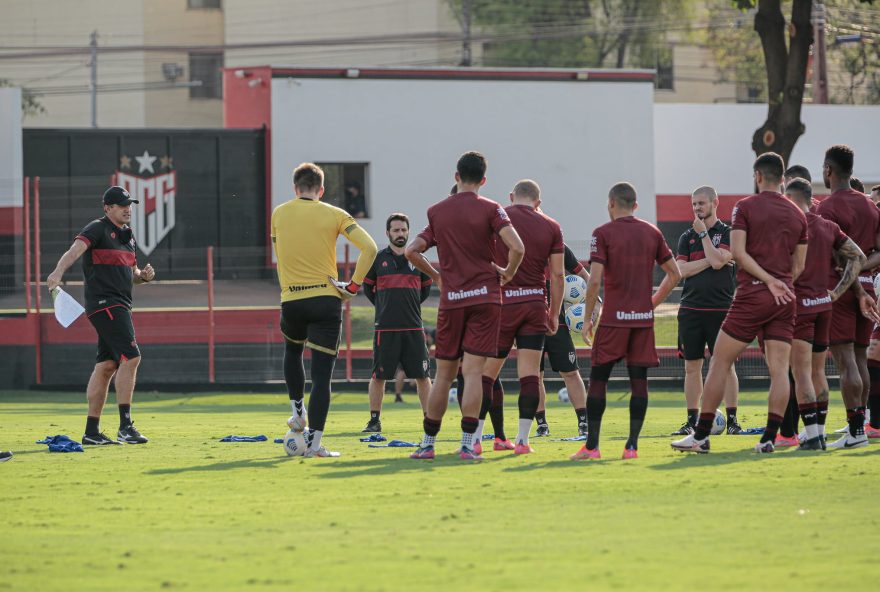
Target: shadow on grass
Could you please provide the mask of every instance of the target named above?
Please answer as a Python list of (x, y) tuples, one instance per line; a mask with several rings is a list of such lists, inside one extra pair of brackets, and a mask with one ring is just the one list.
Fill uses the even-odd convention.
[(422, 474), (439, 470), (468, 470), (472, 467), (497, 463), (513, 457), (513, 455), (507, 455), (495, 457), (488, 457), (483, 461), (464, 461), (458, 458), (456, 454), (441, 453), (433, 460), (419, 460), (407, 458), (412, 449), (406, 449), (399, 457), (389, 458), (338, 460), (328, 462), (319, 468), (327, 469), (314, 476), (324, 479), (344, 479), (363, 476), (388, 475), (407, 473), (417, 473)]
[(245, 459), (201, 465), (196, 465), (187, 467), (163, 468), (149, 470), (144, 472), (144, 474), (151, 475), (159, 475), (178, 474), (192, 472), (222, 471), (239, 469), (268, 468), (274, 468), (278, 465), (287, 462), (295, 462), (295, 459), (291, 459), (286, 456), (280, 456), (276, 458), (252, 459)]

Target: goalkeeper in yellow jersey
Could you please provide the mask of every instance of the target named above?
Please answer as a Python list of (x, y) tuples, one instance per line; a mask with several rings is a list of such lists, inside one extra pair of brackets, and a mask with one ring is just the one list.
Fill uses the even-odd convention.
[[(311, 163), (303, 163), (293, 171), (294, 198), (274, 209), (271, 220), (271, 235), (277, 260), (277, 269), (281, 290), (281, 310), (280, 327), (285, 340), (284, 373), (294, 414), (287, 422), (293, 432), (302, 432), (307, 424), (310, 429), (305, 438), (305, 457), (334, 457), (340, 454), (328, 451), (321, 443), (329, 408), (331, 378), (337, 355), (342, 319), (342, 303), (356, 294), (377, 253), (376, 243), (345, 210), (320, 202), (324, 192), (324, 174), (321, 168)], [(352, 281), (346, 284), (337, 280), (336, 242), (340, 234), (360, 250)], [(312, 385), (307, 415), (303, 405), (305, 374), (303, 363), (304, 346), (311, 349), (311, 375)]]

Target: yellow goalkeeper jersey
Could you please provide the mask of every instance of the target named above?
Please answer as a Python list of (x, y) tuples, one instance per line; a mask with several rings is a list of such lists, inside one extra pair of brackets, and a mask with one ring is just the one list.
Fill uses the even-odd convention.
[(337, 279), (336, 241), (339, 236), (343, 235), (360, 250), (352, 280), (358, 284), (362, 283), (377, 253), (376, 243), (357, 223), (351, 215), (339, 208), (311, 199), (297, 198), (276, 207), (271, 216), (271, 235), (277, 259), (277, 269), (281, 290), (281, 302), (328, 295), (340, 297), (338, 293), (328, 280), (328, 276)]

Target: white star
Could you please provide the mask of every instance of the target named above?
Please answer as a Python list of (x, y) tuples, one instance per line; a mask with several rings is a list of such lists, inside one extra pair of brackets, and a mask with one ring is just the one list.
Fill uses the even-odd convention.
[(139, 167), (139, 173), (143, 173), (146, 169), (150, 174), (155, 174), (153, 164), (158, 158), (154, 156), (150, 156), (146, 149), (142, 156), (135, 156), (135, 160), (137, 160)]

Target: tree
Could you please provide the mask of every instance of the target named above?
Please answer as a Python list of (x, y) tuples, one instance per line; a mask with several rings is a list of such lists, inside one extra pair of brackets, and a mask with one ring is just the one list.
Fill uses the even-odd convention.
[[(806, 130), (800, 118), (810, 49), (813, 39), (811, 19), (812, 0), (794, 0), (791, 4), (791, 16), (788, 24), (783, 14), (781, 0), (731, 0), (741, 11), (757, 8), (754, 19), (754, 28), (760, 39), (766, 68), (768, 113), (766, 121), (753, 134), (752, 147), (756, 154), (772, 151), (781, 154), (787, 163), (798, 139)], [(860, 0), (872, 4), (874, 0)]]
[[(39, 100), (36, 94), (32, 91), (26, 88), (22, 87), (22, 95), (21, 102), (22, 112), (24, 117), (43, 114), (47, 112), (45, 108)], [(7, 87), (18, 86), (13, 84), (7, 79), (0, 79), (0, 87)]]
[(540, 2), (524, 2), (520, 0), (448, 0), (454, 14), (466, 31), (465, 21), (468, 16), (486, 34), (484, 60), (485, 65), (539, 67), (655, 67), (659, 58), (668, 57), (667, 31), (686, 29), (687, 15), (694, 0), (544, 0)]

